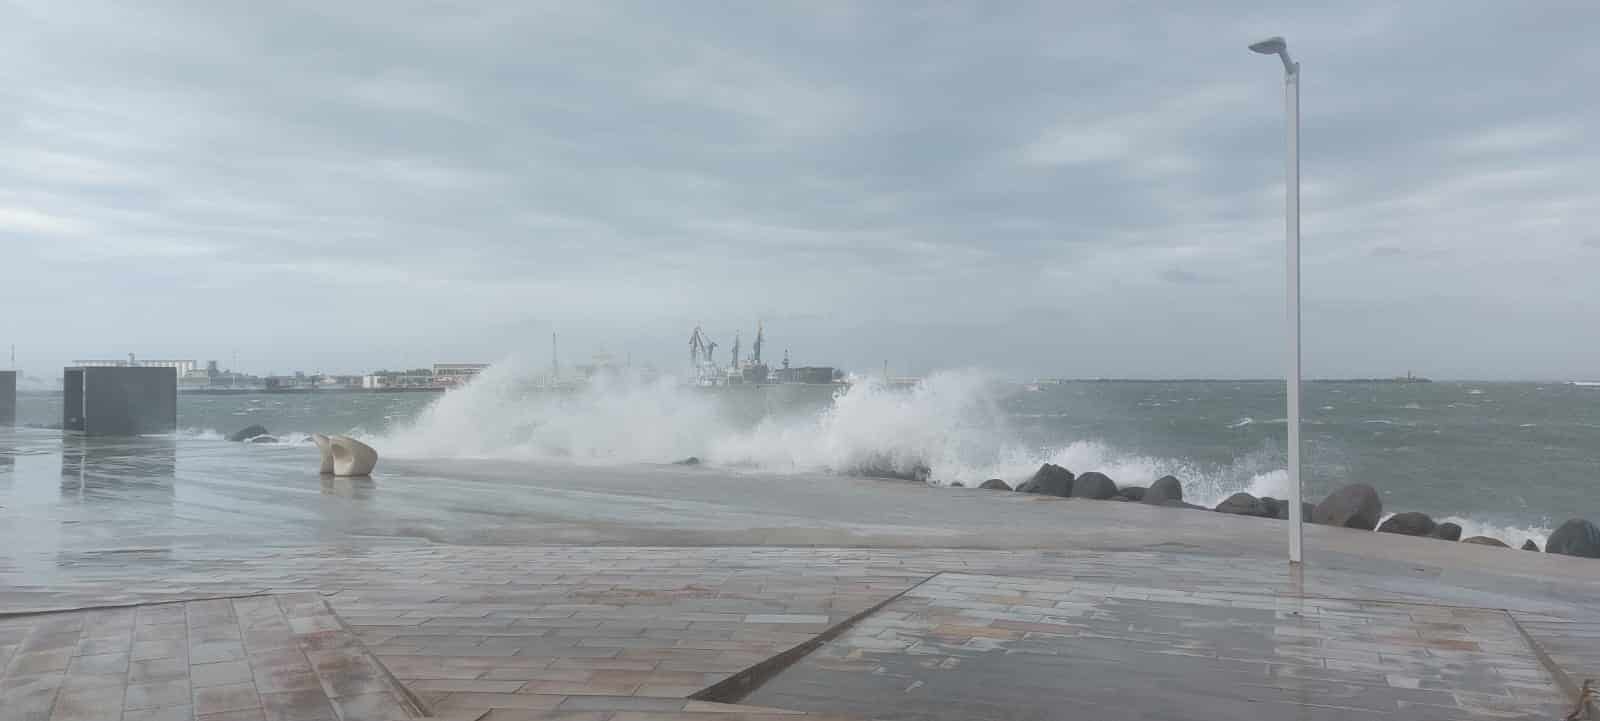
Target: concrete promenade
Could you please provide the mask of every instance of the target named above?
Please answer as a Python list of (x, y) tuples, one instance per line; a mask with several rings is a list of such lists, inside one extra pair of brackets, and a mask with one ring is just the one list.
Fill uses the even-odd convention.
[(1600, 672), (1600, 561), (1325, 528), (1307, 528), (1307, 566), (1294, 574), (1282, 559), (1282, 522), (1191, 511), (815, 476), (769, 476), (658, 467), (595, 468), (502, 462), (386, 461), (372, 481), (325, 483), (312, 474), (314, 450), (213, 444), (75, 446), (45, 432), (20, 432), (0, 441), (12, 462), (0, 467), (0, 719), (532, 719), (1225, 719), (1560, 719), (1572, 710), (1576, 685)]

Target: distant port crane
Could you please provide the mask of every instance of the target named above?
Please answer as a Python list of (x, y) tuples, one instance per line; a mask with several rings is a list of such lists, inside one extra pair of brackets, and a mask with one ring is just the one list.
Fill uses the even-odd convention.
[(718, 344), (707, 336), (698, 324), (694, 329), (689, 340), (691, 368), (698, 384), (706, 384), (709, 379), (715, 379), (717, 375), (717, 369), (714, 360), (714, 352)]

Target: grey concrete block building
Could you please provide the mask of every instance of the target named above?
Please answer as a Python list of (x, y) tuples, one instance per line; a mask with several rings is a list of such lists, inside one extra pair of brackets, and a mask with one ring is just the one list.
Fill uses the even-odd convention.
[(14, 426), (16, 421), (16, 399), (17, 371), (5, 370), (0, 372), (0, 427), (7, 427)]
[(177, 425), (177, 373), (171, 367), (67, 367), (63, 374), (63, 429), (93, 435), (137, 435), (175, 432)]

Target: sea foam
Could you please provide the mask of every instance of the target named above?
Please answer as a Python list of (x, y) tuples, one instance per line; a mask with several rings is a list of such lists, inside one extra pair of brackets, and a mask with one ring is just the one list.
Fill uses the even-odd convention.
[[(1244, 452), (1225, 464), (1201, 464), (1186, 459), (1130, 453), (1092, 438), (1063, 438), (1045, 444), (1025, 444), (1012, 424), (1027, 417), (1008, 415), (1002, 402), (1012, 390), (990, 374), (973, 370), (937, 372), (908, 389), (861, 377), (835, 391), (830, 402), (802, 410), (770, 408), (756, 421), (731, 417), (723, 403), (728, 392), (688, 387), (671, 378), (648, 381), (622, 376), (600, 377), (581, 389), (559, 392), (533, 390), (532, 380), (542, 370), (502, 361), (468, 384), (441, 396), (414, 419), (378, 436), (356, 433), (394, 457), (457, 457), (562, 461), (586, 464), (666, 463), (693, 456), (708, 465), (757, 474), (815, 473), (923, 476), (932, 484), (973, 486), (991, 477), (1016, 485), (1030, 477), (1044, 463), (1058, 464), (1076, 472), (1100, 471), (1123, 485), (1147, 485), (1166, 474), (1180, 478), (1188, 502), (1210, 507), (1238, 491), (1284, 499), (1290, 494), (1281, 451), (1266, 447)], [(1527, 537), (1544, 544), (1549, 528), (1512, 528), (1451, 516), (1469, 535), (1492, 535), (1518, 546)], [(1371, 419), (1367, 423), (1394, 424), (1390, 419)]]
[(935, 485), (972, 484), (998, 477), (1014, 485), (1030, 477), (1045, 462), (1080, 471), (1097, 470), (1126, 485), (1145, 485), (1169, 473), (1183, 480), (1187, 498), (1212, 505), (1237, 490), (1282, 497), (1282, 462), (1266, 450), (1246, 453), (1223, 467), (1203, 466), (1185, 460), (1128, 453), (1094, 439), (1065, 439), (1040, 445), (1022, 442), (1001, 402), (1011, 390), (989, 373), (973, 370), (937, 372), (907, 389), (864, 377), (835, 391), (831, 402), (803, 412), (771, 412), (754, 422), (731, 418), (719, 401), (719, 392), (685, 386), (672, 379), (645, 381), (623, 377), (601, 377), (582, 389), (559, 393), (530, 390), (529, 373), (514, 363), (500, 363), (464, 387), (447, 392), (412, 421), (371, 440), (391, 456), (562, 460), (586, 464), (664, 463), (692, 456), (709, 465), (768, 473), (827, 472), (847, 474), (925, 475)]

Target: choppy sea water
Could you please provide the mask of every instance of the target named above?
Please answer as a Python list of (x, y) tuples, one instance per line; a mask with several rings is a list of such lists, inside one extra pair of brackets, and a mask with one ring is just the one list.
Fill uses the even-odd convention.
[[(1285, 497), (1283, 385), (1269, 382), (1079, 382), (1030, 390), (974, 372), (936, 373), (914, 389), (890, 389), (866, 381), (836, 394), (826, 389), (777, 388), (710, 391), (660, 383), (600, 383), (583, 392), (551, 394), (528, 390), (514, 370), (495, 370), (471, 386), (445, 395), (368, 393), (181, 395), (179, 445), (224, 443), (221, 436), (253, 423), (265, 426), (284, 443), (304, 443), (307, 432), (345, 432), (371, 440), (385, 455), (421, 458), (450, 457), (557, 460), (586, 464), (663, 463), (694, 455), (709, 464), (747, 472), (754, 484), (794, 471), (857, 474), (868, 470), (930, 468), (934, 484), (973, 484), (991, 476), (1019, 482), (1046, 460), (1078, 472), (1100, 470), (1123, 484), (1145, 484), (1169, 472), (1183, 480), (1189, 499), (1210, 505), (1236, 491)], [(1314, 500), (1344, 482), (1367, 481), (1382, 492), (1386, 511), (1418, 510), (1463, 524), (1467, 533), (1539, 540), (1568, 516), (1600, 517), (1600, 496), (1594, 489), (1600, 466), (1600, 389), (1567, 384), (1440, 382), (1428, 384), (1312, 383), (1305, 388), (1306, 497)], [(39, 394), (19, 398), (19, 424), (47, 424), (60, 421), (60, 396)]]

